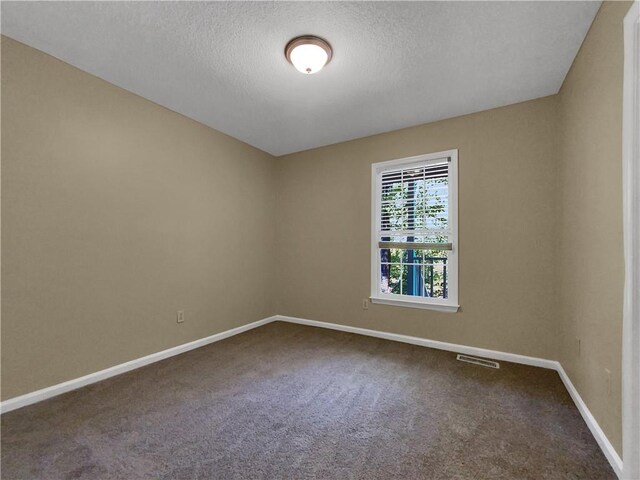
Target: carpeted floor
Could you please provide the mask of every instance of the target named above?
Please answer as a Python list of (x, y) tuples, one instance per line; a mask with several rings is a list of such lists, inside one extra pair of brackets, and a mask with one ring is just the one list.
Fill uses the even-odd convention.
[(500, 371), (457, 362), (453, 353), (334, 331), (278, 322), (2, 416), (2, 479), (50, 479), (65, 478), (98, 479), (374, 479), (611, 479), (616, 478), (555, 372), (503, 362)]

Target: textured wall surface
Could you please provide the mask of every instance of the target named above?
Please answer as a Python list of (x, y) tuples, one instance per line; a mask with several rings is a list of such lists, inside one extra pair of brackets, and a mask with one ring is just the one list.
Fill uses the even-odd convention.
[[(623, 58), (623, 19), (630, 6), (630, 2), (604, 2), (567, 77), (559, 95), (562, 163), (561, 175), (562, 191), (560, 207), (562, 218), (560, 234), (560, 262), (562, 277), (562, 300), (560, 313), (561, 337), (559, 359), (598, 422), (616, 449), (621, 455), (621, 338), (624, 275), (622, 223), (622, 112)], [(611, 388), (605, 370), (610, 370)]]
[[(558, 148), (556, 98), (542, 99), (291, 155), (278, 159), (278, 224), (279, 300), (278, 313), (547, 358), (555, 358), (557, 330), (557, 246)], [(444, 150), (459, 148), (459, 302), (462, 310), (456, 314), (374, 304), (367, 311), (361, 308), (362, 300), (370, 296), (371, 163)]]
[[(272, 315), (274, 230), (274, 159), (267, 154), (87, 74), (31, 48), (2, 37), (2, 396), (3, 400)], [(185, 309), (186, 323), (176, 324), (176, 311)]]

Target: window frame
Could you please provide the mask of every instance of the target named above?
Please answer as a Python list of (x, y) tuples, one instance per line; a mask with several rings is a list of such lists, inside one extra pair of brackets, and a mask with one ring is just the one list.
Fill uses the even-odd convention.
[[(370, 299), (372, 303), (434, 310), (446, 312), (457, 312), (459, 308), (458, 299), (458, 285), (459, 281), (458, 258), (458, 149), (453, 149), (444, 151), (374, 163), (372, 165), (371, 193), (372, 197), (371, 246), (371, 294)], [(447, 266), (449, 282), (447, 287), (448, 299), (439, 299), (381, 292), (379, 276), (381, 271), (378, 238), (380, 230), (381, 208), (381, 183), (382, 173), (387, 170), (410, 166), (414, 164), (421, 166), (440, 162), (445, 158), (449, 158), (448, 191), (448, 222), (451, 233), (449, 241), (452, 245), (447, 262)]]

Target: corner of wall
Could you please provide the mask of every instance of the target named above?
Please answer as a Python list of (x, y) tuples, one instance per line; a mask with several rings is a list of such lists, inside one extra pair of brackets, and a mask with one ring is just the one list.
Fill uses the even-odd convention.
[(631, 2), (603, 2), (558, 94), (560, 145), (559, 202), (558, 266), (560, 270), (559, 335), (558, 358), (578, 392), (617, 452), (621, 453), (621, 340), (624, 269), (622, 253), (622, 90), (623, 66), (623, 19), (630, 6)]

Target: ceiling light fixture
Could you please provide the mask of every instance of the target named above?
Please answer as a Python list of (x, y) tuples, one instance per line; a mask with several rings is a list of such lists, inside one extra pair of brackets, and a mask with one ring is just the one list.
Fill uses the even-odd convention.
[(323, 39), (315, 36), (305, 35), (293, 39), (285, 46), (285, 55), (288, 61), (300, 72), (306, 74), (314, 74), (321, 70), (332, 59), (332, 49), (329, 43)]

